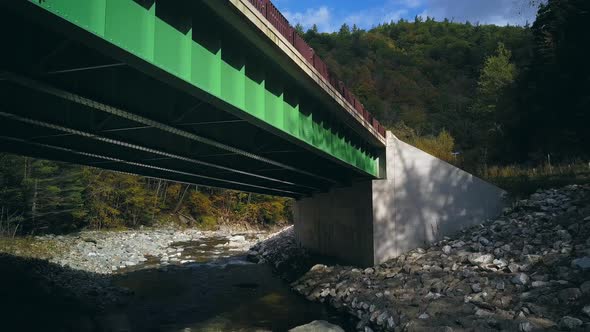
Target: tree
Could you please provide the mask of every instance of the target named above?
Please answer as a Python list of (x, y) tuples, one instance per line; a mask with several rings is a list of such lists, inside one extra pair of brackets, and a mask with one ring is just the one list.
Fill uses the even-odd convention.
[(507, 49), (503, 43), (499, 43), (498, 48), (495, 55), (488, 57), (481, 72), (478, 84), (478, 101), (483, 103), (482, 107), (477, 109), (477, 111), (490, 112), (494, 112), (504, 90), (514, 82), (517, 74), (516, 66), (511, 61), (511, 52)]
[(565, 160), (590, 155), (590, 130), (588, 130), (590, 102), (590, 79), (590, 63), (587, 58), (590, 50), (590, 2), (585, 0), (549, 0), (545, 5), (541, 4), (537, 19), (532, 27), (534, 42), (533, 58), (522, 82), (521, 115), (522, 119), (518, 128), (521, 134), (519, 140), (525, 143), (522, 147), (523, 152), (534, 158), (543, 158), (550, 153), (554, 158)]
[(484, 165), (485, 169), (490, 158), (496, 158), (495, 154), (499, 154), (503, 147), (498, 143), (504, 133), (501, 111), (513, 111), (510, 107), (513, 97), (510, 92), (513, 88), (517, 73), (516, 67), (511, 61), (511, 52), (507, 49), (503, 43), (499, 43), (495, 54), (486, 58), (479, 77), (477, 93), (474, 104), (471, 108), (474, 123), (478, 124), (474, 126), (473, 143), (475, 148), (479, 151), (478, 162)]
[(344, 38), (348, 37), (351, 35), (351, 31), (350, 28), (348, 24), (344, 23), (341, 27), (338, 34), (339, 34), (339, 37)]
[(300, 23), (297, 23), (295, 27), (295, 32), (299, 34), (299, 36), (304, 36), (305, 33), (304, 28)]

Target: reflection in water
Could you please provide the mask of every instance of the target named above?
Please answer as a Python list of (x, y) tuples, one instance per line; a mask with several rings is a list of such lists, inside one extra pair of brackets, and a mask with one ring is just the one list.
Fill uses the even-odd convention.
[(106, 318), (113, 321), (112, 327), (119, 330), (158, 331), (285, 331), (292, 327), (304, 324), (316, 319), (324, 319), (344, 327), (352, 325), (349, 319), (328, 310), (326, 306), (309, 302), (292, 292), (287, 284), (273, 275), (269, 266), (247, 263), (243, 252), (237, 253), (226, 245), (226, 238), (208, 238), (198, 242), (180, 243), (175, 246), (184, 248), (178, 261), (194, 260), (192, 263), (160, 266), (157, 261), (149, 260), (144, 264), (122, 272), (115, 277), (116, 284), (130, 289), (133, 293), (129, 302), (123, 307), (112, 308)]

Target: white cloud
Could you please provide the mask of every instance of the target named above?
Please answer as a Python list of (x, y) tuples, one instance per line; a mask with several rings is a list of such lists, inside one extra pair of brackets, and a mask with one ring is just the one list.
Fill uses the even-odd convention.
[(439, 20), (446, 18), (459, 22), (469, 21), (473, 23), (504, 25), (510, 24), (515, 25), (524, 25), (527, 21), (531, 22), (535, 20), (536, 9), (529, 6), (528, 1), (522, 0), (424, 0), (425, 13), (424, 13)]
[(401, 9), (389, 11), (386, 9), (389, 9), (384, 7), (382, 8), (374, 9), (361, 11), (361, 12), (348, 16), (344, 18), (343, 23), (346, 23), (350, 25), (356, 24), (357, 26), (364, 27), (372, 27), (382, 23), (388, 23), (392, 21), (397, 21), (401, 18), (408, 14), (408, 9)]
[[(403, 18), (412, 20), (416, 15), (424, 17), (429, 16), (439, 20), (447, 18), (456, 22), (462, 22), (469, 21), (473, 23), (492, 24), (503, 26), (508, 24), (515, 25), (523, 25), (527, 22), (531, 23), (535, 20), (536, 9), (528, 6), (528, 0), (383, 0), (382, 5), (353, 12), (347, 12), (323, 5), (296, 12), (286, 10), (284, 14), (293, 25), (299, 23), (307, 29), (316, 24), (321, 32), (332, 32), (338, 30), (343, 23), (351, 25), (355, 24), (362, 28), (370, 28), (382, 23), (388, 23)], [(280, 0), (280, 3), (285, 5), (292, 0)]]
[(286, 18), (294, 25), (298, 23), (302, 25), (305, 28), (310, 28), (314, 25), (317, 25), (320, 31), (334, 31), (335, 27), (332, 24), (332, 14), (330, 9), (326, 6), (322, 6), (317, 8), (310, 8), (303, 12), (293, 12), (287, 11), (283, 13)]

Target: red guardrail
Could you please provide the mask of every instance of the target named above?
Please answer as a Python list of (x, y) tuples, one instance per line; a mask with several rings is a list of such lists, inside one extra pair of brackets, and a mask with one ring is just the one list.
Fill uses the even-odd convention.
[(295, 48), (319, 73), (325, 79), (330, 83), (330, 85), (340, 93), (344, 99), (350, 103), (358, 114), (362, 116), (381, 136), (385, 137), (385, 128), (375, 119), (371, 115), (358, 100), (333, 73), (329, 71), (328, 67), (322, 59), (316, 55), (314, 50), (301, 37), (289, 23), (288, 21), (274, 5), (270, 0), (248, 0)]
[(313, 61), (314, 50), (307, 44), (299, 34), (295, 33), (294, 34), (294, 41), (293, 45), (302, 56), (310, 63), (314, 62)]

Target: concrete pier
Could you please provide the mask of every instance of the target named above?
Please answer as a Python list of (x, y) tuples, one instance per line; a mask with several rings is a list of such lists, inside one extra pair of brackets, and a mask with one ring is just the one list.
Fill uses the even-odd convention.
[(298, 200), (295, 204), (294, 214), (296, 235), (300, 244), (319, 254), (334, 257), (348, 263), (363, 266), (375, 265), (415, 248), (437, 241), (466, 227), (480, 223), (499, 214), (504, 206), (503, 190), (397, 139), (394, 135), (388, 132), (386, 154), (386, 179), (358, 182), (349, 187), (335, 188), (329, 192)]

